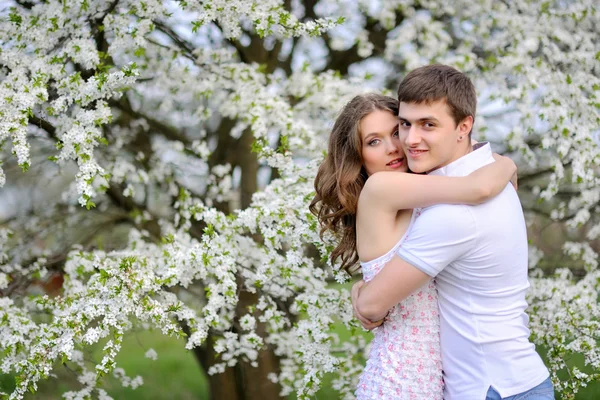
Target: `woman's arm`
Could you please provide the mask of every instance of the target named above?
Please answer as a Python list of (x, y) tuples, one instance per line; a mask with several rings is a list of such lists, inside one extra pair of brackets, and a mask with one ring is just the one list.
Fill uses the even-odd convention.
[(393, 210), (410, 209), (417, 207), (424, 207), (436, 204), (466, 204), (475, 205), (480, 204), (499, 194), (507, 185), (516, 171), (516, 164), (509, 158), (494, 154), (495, 162), (485, 166), (464, 177), (451, 177), (391, 172), (378, 172), (370, 176), (367, 180), (360, 196), (359, 203), (366, 203), (375, 204), (379, 207), (386, 207)]

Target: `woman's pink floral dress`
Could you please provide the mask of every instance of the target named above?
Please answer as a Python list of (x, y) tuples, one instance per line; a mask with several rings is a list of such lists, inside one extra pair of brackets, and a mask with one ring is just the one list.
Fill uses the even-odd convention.
[[(430, 400), (443, 399), (443, 387), (439, 332), (439, 313), (436, 288), (431, 280), (429, 283), (391, 309), (383, 324), (375, 329), (367, 364), (361, 376), (355, 393), (358, 399), (385, 399)], [(395, 247), (383, 256), (366, 263), (361, 263), (364, 280), (368, 282), (390, 261), (405, 240), (406, 234)]]

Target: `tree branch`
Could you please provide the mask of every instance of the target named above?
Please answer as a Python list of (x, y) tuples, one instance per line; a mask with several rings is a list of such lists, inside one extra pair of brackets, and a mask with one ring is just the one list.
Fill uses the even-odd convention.
[(125, 96), (120, 101), (110, 101), (109, 104), (134, 118), (145, 119), (153, 130), (171, 140), (179, 141), (187, 145), (191, 143), (189, 139), (174, 128), (171, 127), (140, 112), (133, 110), (128, 100)]
[(29, 117), (29, 123), (38, 127), (42, 129), (48, 133), (50, 137), (56, 140), (58, 140), (58, 138), (56, 134), (56, 129), (52, 124), (45, 120), (41, 118), (34, 115)]
[(172, 29), (161, 21), (154, 21), (155, 26), (162, 32), (166, 35), (179, 47), (186, 52), (188, 56), (194, 59), (193, 53), (194, 49), (195, 49), (193, 45), (182, 38)]
[(116, 8), (119, 2), (119, 0), (114, 0), (106, 10), (103, 15), (97, 18), (96, 19), (96, 23), (101, 24), (105, 17), (109, 14), (113, 12)]
[[(117, 214), (116, 216), (105, 221), (98, 225), (89, 233), (82, 238), (78, 243), (84, 247), (89, 247), (95, 237), (103, 230), (111, 227), (116, 224), (125, 223), (131, 223), (132, 221), (129, 217), (123, 214)], [(61, 250), (46, 258), (46, 261), (43, 266), (50, 271), (56, 271), (61, 273), (69, 252), (73, 244), (68, 244)], [(36, 280), (29, 276), (20, 275), (5, 289), (0, 291), (0, 297), (9, 296), (15, 292), (27, 286)], [(29, 269), (39, 258), (32, 258), (21, 263), (25, 270)]]
[[(523, 206), (523, 209), (528, 212), (532, 212), (533, 213), (547, 218), (553, 221), (563, 223), (568, 221), (575, 216), (577, 212), (571, 212), (563, 217), (555, 219), (551, 217), (551, 212), (547, 211), (535, 206), (529, 207)], [(590, 210), (596, 207), (600, 206), (600, 201), (586, 208), (590, 209)]]
[(20, 5), (22, 7), (28, 10), (30, 10), (37, 4), (32, 1), (18, 0), (16, 0), (16, 3)]
[[(325, 69), (330, 69), (338, 71), (343, 75), (348, 75), (349, 66), (364, 59), (358, 53), (358, 43), (355, 43), (350, 49), (339, 51), (330, 48), (330, 38), (328, 33), (324, 33), (322, 36), (329, 51), (328, 62)], [(385, 49), (385, 43), (388, 32), (377, 20), (369, 18), (365, 27), (369, 34), (368, 36), (369, 40), (374, 46), (371, 57), (376, 57), (382, 55)], [(402, 21), (403, 15), (398, 12), (396, 14)]]

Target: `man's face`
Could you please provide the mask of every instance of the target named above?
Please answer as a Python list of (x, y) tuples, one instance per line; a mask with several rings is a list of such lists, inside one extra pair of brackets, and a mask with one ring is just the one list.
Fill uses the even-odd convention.
[(399, 129), (400, 141), (407, 158), (410, 171), (417, 173), (427, 173), (446, 165), (466, 154), (470, 141), (468, 134), (471, 129), (473, 121), (472, 117), (467, 117), (457, 125), (451, 115), (450, 110), (445, 100), (438, 100), (428, 105), (424, 103), (420, 104), (400, 102), (399, 111)]

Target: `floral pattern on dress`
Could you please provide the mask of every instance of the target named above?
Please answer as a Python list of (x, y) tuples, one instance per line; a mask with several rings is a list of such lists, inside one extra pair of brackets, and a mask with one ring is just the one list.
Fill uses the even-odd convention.
[[(432, 279), (420, 289), (392, 308), (382, 325), (373, 330), (374, 334), (366, 366), (360, 377), (355, 394), (358, 399), (443, 400), (443, 386), (439, 331), (439, 312), (436, 288)], [(364, 280), (368, 282), (392, 259), (406, 238), (405, 236), (394, 248), (384, 255), (368, 263), (361, 263)]]

